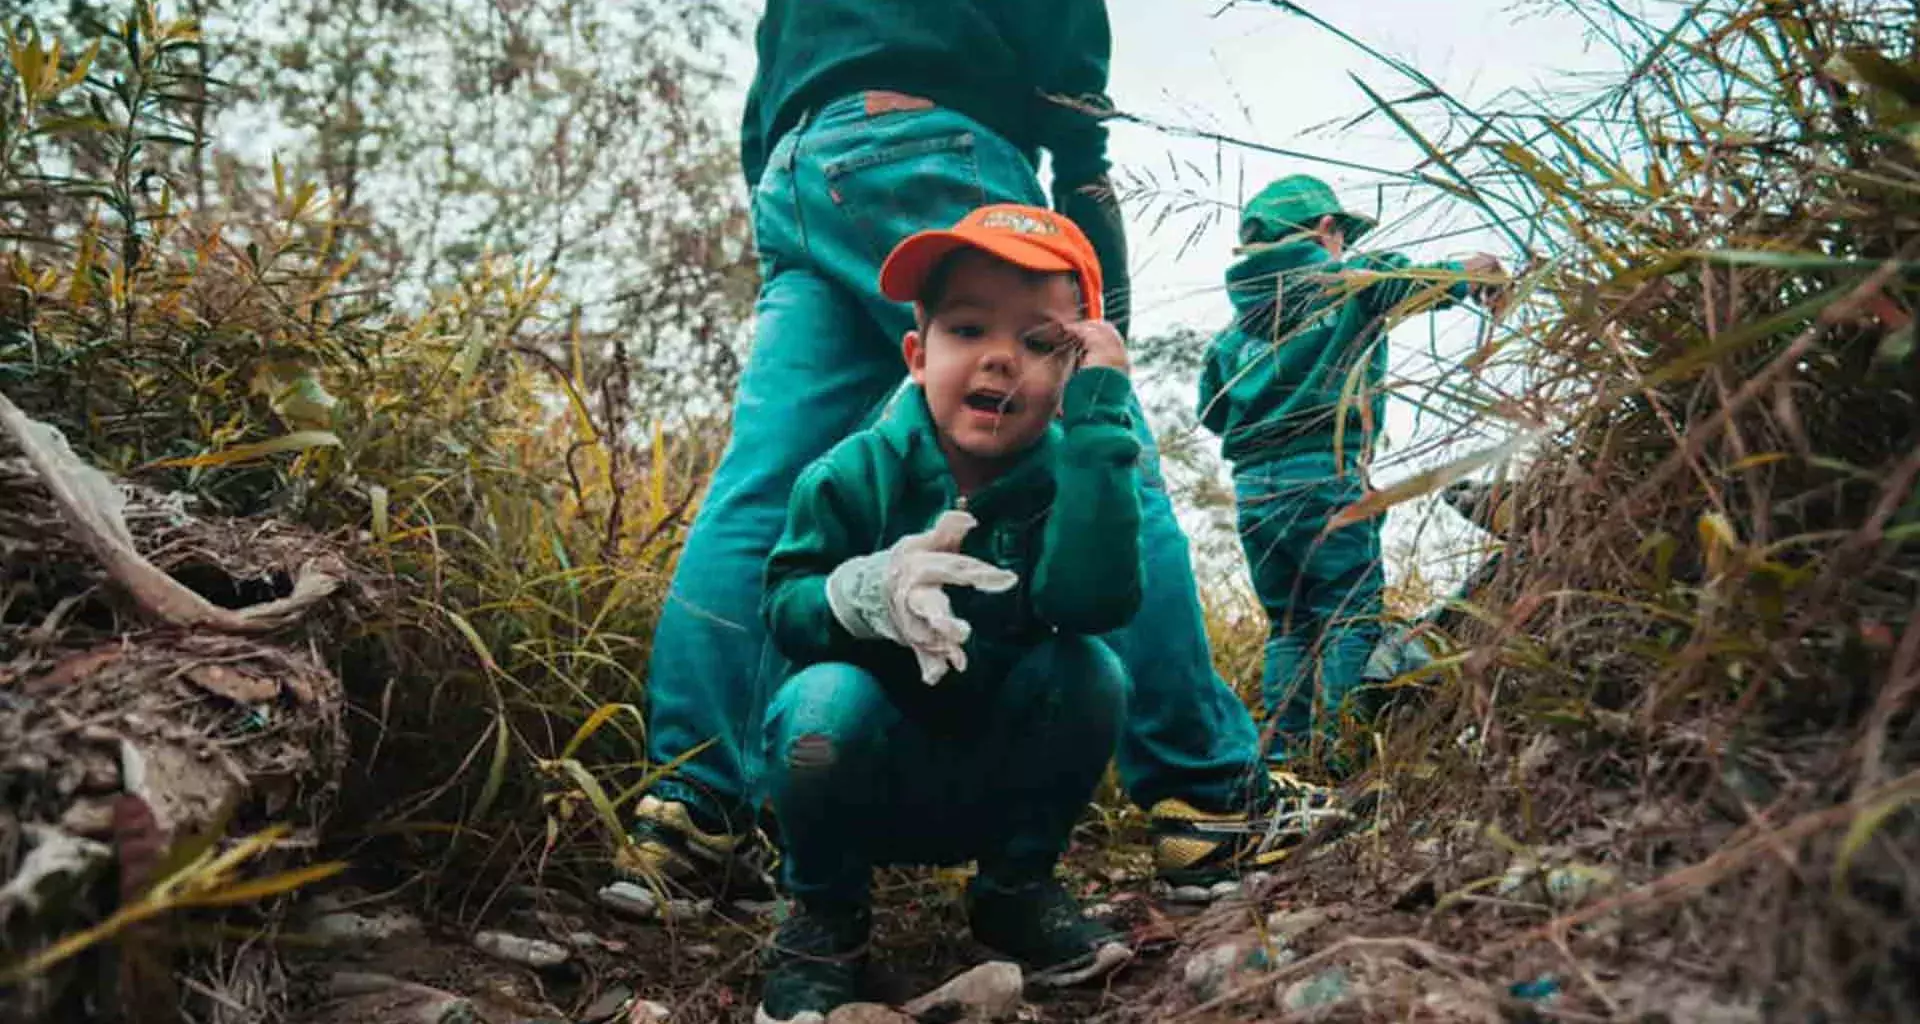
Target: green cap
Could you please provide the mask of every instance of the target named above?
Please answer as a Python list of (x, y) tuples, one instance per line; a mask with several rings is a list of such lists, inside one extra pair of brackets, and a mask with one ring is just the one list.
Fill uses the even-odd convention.
[(1333, 216), (1347, 242), (1353, 242), (1376, 226), (1372, 218), (1344, 211), (1330, 187), (1312, 175), (1296, 174), (1269, 183), (1242, 210), (1240, 233), (1242, 241), (1248, 243), (1277, 241), (1289, 234), (1312, 229), (1323, 216)]

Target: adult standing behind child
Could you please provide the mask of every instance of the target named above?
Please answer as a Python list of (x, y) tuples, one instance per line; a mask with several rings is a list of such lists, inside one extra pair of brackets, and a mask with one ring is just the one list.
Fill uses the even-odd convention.
[[(914, 323), (911, 307), (878, 292), (879, 263), (901, 239), (921, 229), (950, 226), (971, 210), (993, 203), (1048, 204), (1036, 171), (1039, 150), (1051, 155), (1053, 207), (1085, 231), (1104, 271), (1106, 314), (1124, 337), (1127, 288), (1124, 231), (1107, 176), (1106, 129), (1099, 117), (1062, 100), (1103, 101), (1112, 42), (1102, 0), (768, 0), (756, 34), (758, 65), (742, 124), (742, 153), (762, 274), (754, 344), (738, 388), (729, 443), (686, 541), (655, 635), (648, 673), (648, 759), (669, 771), (643, 798), (618, 867), (634, 876), (726, 891), (759, 874), (751, 853), (760, 789), (759, 729), (781, 667), (758, 618), (762, 567), (781, 530), (786, 501), (802, 468), (867, 421), (903, 378), (897, 345)], [(1173, 514), (1144, 421), (1133, 421), (1144, 448), (1139, 469), (1146, 612), (1106, 638), (1131, 673), (1135, 696), (1117, 753), (1120, 777), (1134, 801), (1153, 810), (1158, 867), (1168, 881), (1207, 883), (1230, 877), (1257, 859), (1278, 794), (1263, 770), (1253, 719), (1213, 669), (1185, 536)]]
[(773, 696), (764, 736), (768, 788), (784, 843), (784, 882), (796, 905), (771, 945), (760, 1024), (816, 1021), (856, 999), (870, 931), (870, 872), (881, 864), (980, 864), (966, 897), (975, 940), (1023, 963), (1034, 983), (1073, 983), (1105, 973), (1130, 955), (1119, 939), (1087, 919), (1053, 874), (1073, 828), (1111, 756), (1125, 713), (1128, 679), (1120, 661), (1097, 636), (1128, 625), (1142, 604), (1141, 512), (1127, 351), (1117, 331), (1102, 318), (1100, 266), (1090, 244), (1071, 221), (1043, 208), (1000, 203), (973, 212), (950, 230), (921, 232), (900, 243), (879, 276), (885, 295), (915, 302), (916, 324), (902, 344), (913, 384), (880, 424), (855, 434), (801, 473), (783, 534), (768, 563), (765, 609), (771, 636), (798, 669)]
[(1221, 454), (1232, 465), (1240, 535), (1257, 595), (1269, 619), (1261, 690), (1271, 732), (1267, 758), (1277, 765), (1299, 764), (1317, 737), (1329, 737), (1382, 635), (1383, 589), (1379, 517), (1328, 532), (1330, 517), (1366, 494), (1364, 471), (1385, 415), (1388, 321), (1418, 310), (1438, 310), (1469, 299), (1497, 305), (1501, 265), (1490, 255), (1418, 265), (1398, 253), (1349, 254), (1348, 248), (1376, 225), (1372, 219), (1344, 210), (1328, 185), (1309, 175), (1291, 175), (1267, 185), (1243, 209), (1239, 232), (1244, 255), (1225, 275), (1236, 318), (1213, 341), (1201, 378), (1198, 401), (1201, 424), (1222, 438)]

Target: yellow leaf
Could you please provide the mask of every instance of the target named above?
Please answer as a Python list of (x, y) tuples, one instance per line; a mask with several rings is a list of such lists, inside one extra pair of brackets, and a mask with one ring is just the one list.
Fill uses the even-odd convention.
[(196, 456), (155, 462), (144, 468), (199, 468), (225, 466), (248, 461), (283, 452), (304, 451), (319, 447), (339, 447), (343, 444), (333, 432), (322, 430), (309, 430), (296, 432), (266, 441), (239, 445), (229, 448)]
[(338, 861), (317, 864), (230, 886), (183, 900), (181, 906), (213, 907), (232, 906), (253, 902), (290, 891), (337, 875), (347, 868), (347, 863)]
[(609, 835), (616, 844), (622, 841), (626, 834), (614, 805), (598, 782), (579, 762), (569, 758), (560, 760), (557, 764), (581, 790), (595, 810), (602, 823), (607, 829)]
[(1724, 570), (1730, 554), (1740, 547), (1739, 537), (1732, 523), (1720, 512), (1705, 513), (1698, 519), (1697, 528), (1701, 542), (1705, 548), (1710, 575), (1717, 576)]
[(616, 714), (625, 711), (632, 713), (637, 720), (641, 719), (638, 709), (629, 704), (619, 703), (608, 703), (600, 706), (585, 720), (566, 745), (559, 756), (563, 760), (571, 758), (580, 745)]

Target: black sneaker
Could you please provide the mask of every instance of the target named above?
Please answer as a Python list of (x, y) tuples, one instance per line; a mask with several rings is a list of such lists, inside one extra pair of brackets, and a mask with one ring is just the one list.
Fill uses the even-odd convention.
[(872, 914), (866, 909), (835, 911), (810, 910), (796, 904), (787, 920), (782, 923), (764, 957), (767, 976), (755, 1018), (756, 1024), (822, 1024), (834, 1008), (857, 1001), (859, 984), (866, 962)]
[(1071, 985), (1104, 976), (1131, 959), (1133, 953), (1116, 934), (1083, 916), (1081, 907), (1056, 880), (1013, 890), (1001, 890), (976, 881), (968, 887), (967, 901), (970, 927), (976, 941), (1019, 962), (1026, 970), (1029, 983), (1052, 987)]

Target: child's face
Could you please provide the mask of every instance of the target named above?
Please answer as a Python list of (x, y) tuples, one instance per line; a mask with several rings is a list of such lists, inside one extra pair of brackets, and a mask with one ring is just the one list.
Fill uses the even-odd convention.
[(922, 386), (934, 421), (949, 455), (991, 462), (1020, 452), (1037, 440), (1057, 413), (1066, 381), (1073, 368), (1064, 325), (1080, 319), (1080, 298), (1071, 277), (1061, 274), (1037, 276), (974, 249), (957, 253), (935, 307), (925, 310), (925, 330), (908, 333), (903, 346), (913, 380)]
[(1333, 260), (1340, 260), (1343, 256), (1345, 244), (1344, 233), (1336, 220), (1330, 216), (1324, 216), (1317, 224), (1314, 234), (1316, 239)]

